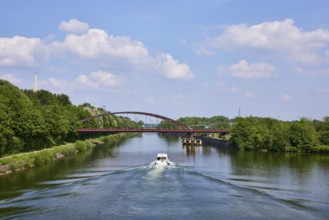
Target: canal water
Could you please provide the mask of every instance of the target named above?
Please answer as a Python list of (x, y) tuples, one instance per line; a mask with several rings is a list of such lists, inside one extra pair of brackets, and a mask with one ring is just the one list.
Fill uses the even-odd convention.
[[(118, 143), (96, 147), (92, 151), (69, 158), (62, 159), (45, 166), (34, 168), (7, 176), (0, 177), (0, 219), (181, 219), (185, 218), (192, 219), (329, 219), (329, 155), (301, 155), (288, 153), (240, 152), (218, 149), (210, 146), (196, 147), (183, 147), (178, 139), (167, 139), (154, 134), (144, 134), (143, 136), (125, 140)], [(160, 170), (150, 166), (150, 162), (154, 161), (158, 152), (168, 153), (170, 160), (177, 164)]]

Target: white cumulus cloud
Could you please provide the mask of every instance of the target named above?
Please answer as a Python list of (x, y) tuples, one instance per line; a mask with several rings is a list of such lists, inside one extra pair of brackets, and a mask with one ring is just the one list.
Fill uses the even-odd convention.
[(158, 66), (161, 70), (162, 71), (164, 76), (169, 79), (178, 79), (189, 80), (193, 78), (193, 74), (190, 69), (188, 65), (183, 63), (179, 63), (178, 61), (173, 59), (173, 57), (169, 54), (162, 54), (157, 57)]
[(108, 34), (103, 30), (99, 29), (90, 29), (85, 33), (81, 35), (73, 34), (67, 35), (63, 43), (58, 44), (62, 50), (75, 55), (83, 59), (91, 61), (106, 62), (115, 60), (118, 61), (123, 59), (131, 63), (141, 63), (146, 61), (149, 59), (148, 55), (148, 51), (141, 42), (136, 40), (132, 40), (128, 37), (124, 36), (112, 36)]
[(116, 66), (120, 65), (134, 69), (142, 69), (148, 72), (154, 72), (158, 73), (166, 78), (182, 80), (188, 80), (193, 78), (192, 72), (187, 64), (181, 63), (169, 54), (160, 53), (160, 54), (154, 57), (150, 56), (148, 50), (140, 40), (134, 40), (127, 36), (117, 36), (109, 35), (106, 31), (99, 29), (93, 28), (82, 34), (68, 34), (63, 42), (57, 42), (53, 44), (53, 48), (63, 54), (76, 56), (80, 59), (112, 66)]
[[(63, 41), (52, 41), (53, 38), (42, 40), (38, 38), (29, 38), (20, 36), (16, 36), (11, 38), (0, 38), (0, 67), (34, 67), (46, 60), (51, 64), (54, 59), (64, 60), (66, 65), (76, 65), (77, 61), (87, 62), (93, 65), (97, 68), (111, 67), (117, 71), (127, 72), (129, 70), (142, 74), (154, 73), (165, 78), (176, 79), (180, 80), (191, 79), (193, 75), (188, 65), (175, 59), (169, 54), (160, 53), (159, 55), (151, 56), (147, 49), (141, 41), (132, 39), (128, 36), (114, 36), (101, 29), (89, 28), (88, 24), (74, 19), (61, 22), (59, 28), (69, 32), (66, 36)], [(92, 75), (85, 76), (82, 75), (80, 81), (91, 85), (95, 82)], [(105, 82), (110, 82), (110, 85), (118, 83), (115, 78), (107, 79), (98, 83), (99, 85)], [(94, 73), (98, 77), (104, 77), (104, 74)], [(57, 83), (53, 82), (54, 86)]]
[(87, 32), (89, 28), (89, 26), (88, 24), (75, 19), (71, 19), (68, 21), (64, 21), (60, 23), (59, 28), (60, 29), (68, 32), (71, 33), (79, 34)]
[(98, 84), (105, 87), (110, 87), (117, 86), (121, 84), (121, 79), (118, 77), (110, 73), (102, 71), (96, 71), (98, 72), (93, 72), (90, 74), (90, 78)]
[(80, 85), (95, 89), (101, 89), (113, 87), (121, 85), (121, 79), (118, 77), (110, 73), (103, 71), (97, 71), (92, 73), (88, 75), (81, 74), (75, 81), (78, 85)]
[(248, 79), (261, 78), (265, 78), (273, 76), (275, 73), (275, 68), (270, 64), (262, 62), (253, 63), (249, 63), (245, 60), (241, 60), (239, 63), (230, 65), (231, 66), (224, 67), (226, 66), (220, 66), (218, 69), (220, 75), (224, 75), (228, 74), (236, 78), (244, 78)]
[(19, 36), (15, 36), (11, 38), (0, 38), (0, 66), (18, 66), (20, 67), (35, 66), (49, 56), (49, 50), (46, 45), (43, 44), (39, 38), (28, 38)]
[(88, 74), (81, 74), (71, 81), (55, 78), (52, 77), (46, 80), (40, 81), (40, 86), (43, 87), (52, 88), (58, 92), (60, 92), (67, 91), (72, 89), (77, 90), (83, 90), (87, 91), (94, 90), (105, 90), (120, 86), (122, 85), (122, 79), (119, 77), (111, 73), (103, 71), (96, 71)]
[(260, 53), (268, 54), (273, 53), (287, 59), (305, 63), (314, 63), (322, 61), (329, 42), (329, 31), (324, 29), (317, 29), (313, 31), (305, 31), (295, 26), (293, 19), (285, 19), (287, 20), (280, 21), (266, 22), (254, 25), (238, 24), (240, 25), (231, 25), (223, 27), (221, 34), (214, 38), (207, 40), (206, 45), (211, 48), (217, 48), (229, 50), (245, 50), (256, 51)]

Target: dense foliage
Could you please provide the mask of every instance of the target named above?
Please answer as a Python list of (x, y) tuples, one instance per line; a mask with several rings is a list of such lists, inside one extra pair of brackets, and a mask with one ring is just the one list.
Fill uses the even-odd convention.
[(329, 152), (329, 118), (327, 117), (322, 121), (313, 121), (303, 118), (298, 121), (287, 122), (269, 118), (247, 117), (245, 118), (239, 117), (234, 120), (235, 122), (233, 126), (230, 130), (231, 137), (230, 138), (230, 144), (235, 147), (246, 150), (260, 150), (283, 151), (310, 152)]
[[(199, 117), (186, 117), (176, 120), (193, 128), (208, 129), (206, 128), (229, 129), (229, 139), (230, 145), (241, 150), (258, 150), (281, 151), (306, 152), (329, 152), (329, 117), (325, 117), (322, 121), (315, 120), (313, 121), (303, 118), (298, 121), (281, 121), (273, 118), (247, 117), (238, 117), (231, 120), (223, 116), (216, 116), (211, 118)], [(178, 127), (167, 122), (163, 121), (159, 124), (159, 128), (178, 128)]]
[(74, 106), (67, 95), (63, 94), (53, 94), (47, 91), (43, 90), (35, 92), (28, 90), (23, 91), (4, 80), (0, 80), (0, 156), (6, 154), (40, 149), (62, 144), (66, 142), (72, 142), (82, 137), (77, 134), (76, 129), (83, 127), (101, 128), (118, 127), (138, 127), (136, 123), (127, 118), (105, 115), (100, 118), (95, 118), (83, 124), (80, 120), (94, 115), (106, 113), (104, 109), (97, 109), (89, 104), (85, 104), (80, 106)]
[[(185, 125), (187, 125), (193, 128), (206, 129), (208, 128), (225, 129), (229, 128), (230, 122), (230, 121), (227, 117), (223, 116), (215, 116), (210, 118), (202, 117), (187, 117), (179, 118), (177, 121)], [(178, 127), (168, 122), (164, 121), (162, 121), (159, 125), (158, 127), (161, 128), (178, 128)]]
[[(73, 105), (67, 95), (63, 94), (54, 94), (44, 90), (37, 91), (27, 90), (23, 91), (4, 80), (0, 80), (0, 156), (6, 154), (40, 149), (75, 141), (84, 137), (80, 135), (76, 132), (78, 128), (86, 127), (93, 128), (133, 128), (141, 126), (144, 123), (137, 123), (132, 121), (126, 117), (118, 117), (106, 114), (105, 110), (101, 108), (96, 108), (87, 103), (79, 106)], [(229, 129), (230, 133), (230, 144), (238, 149), (251, 150), (289, 151), (308, 152), (329, 152), (329, 117), (325, 117), (322, 121), (316, 120), (313, 121), (303, 118), (298, 121), (287, 122), (270, 118), (248, 117), (244, 118), (240, 117), (231, 120), (223, 116), (215, 116), (210, 118), (200, 117), (186, 117), (178, 119), (179, 122), (194, 128), (208, 128)], [(161, 128), (177, 128), (176, 126), (162, 120), (158, 127)], [(81, 119), (89, 118), (103, 113), (103, 117), (91, 118), (89, 121), (81, 123)]]

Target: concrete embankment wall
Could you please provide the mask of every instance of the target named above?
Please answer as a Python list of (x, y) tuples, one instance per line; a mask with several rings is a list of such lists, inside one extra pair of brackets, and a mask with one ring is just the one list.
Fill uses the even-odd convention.
[[(215, 138), (206, 137), (202, 136), (194, 136), (194, 138), (199, 139), (201, 139), (203, 144), (208, 144), (214, 147), (222, 148), (226, 148), (233, 149), (233, 148), (229, 143), (227, 140), (223, 140)], [(187, 136), (186, 134), (168, 133), (162, 135), (167, 136), (177, 137), (186, 138)]]
[(195, 138), (201, 139), (203, 143), (204, 144), (208, 144), (214, 146), (212, 147), (228, 148), (232, 148), (228, 142), (227, 140), (223, 140), (214, 138), (207, 137), (197, 136)]

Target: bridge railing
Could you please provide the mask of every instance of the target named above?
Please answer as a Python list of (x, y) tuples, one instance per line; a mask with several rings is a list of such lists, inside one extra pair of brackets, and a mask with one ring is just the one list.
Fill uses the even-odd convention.
[(166, 129), (148, 128), (82, 128), (77, 130), (80, 133), (100, 133), (98, 132), (105, 133), (110, 133), (129, 132), (140, 132), (163, 133), (218, 133), (225, 134), (229, 132), (227, 130), (215, 129)]
[(152, 113), (145, 112), (131, 111), (122, 111), (120, 112), (108, 112), (90, 117), (85, 119), (81, 120), (81, 122), (85, 122), (91, 120), (95, 118), (102, 117), (107, 115), (128, 114), (137, 114), (141, 115), (150, 116), (164, 120), (170, 123), (179, 127), (179, 129), (169, 129), (147, 128), (94, 128), (84, 128), (78, 129), (78, 132), (81, 133), (104, 132), (104, 133), (133, 132), (147, 132), (170, 133), (186, 133), (190, 134), (195, 133), (219, 133), (224, 134), (228, 133), (227, 130), (224, 130), (212, 128), (208, 127), (207, 129), (194, 128), (190, 126), (181, 123), (177, 121), (167, 117), (160, 115)]

